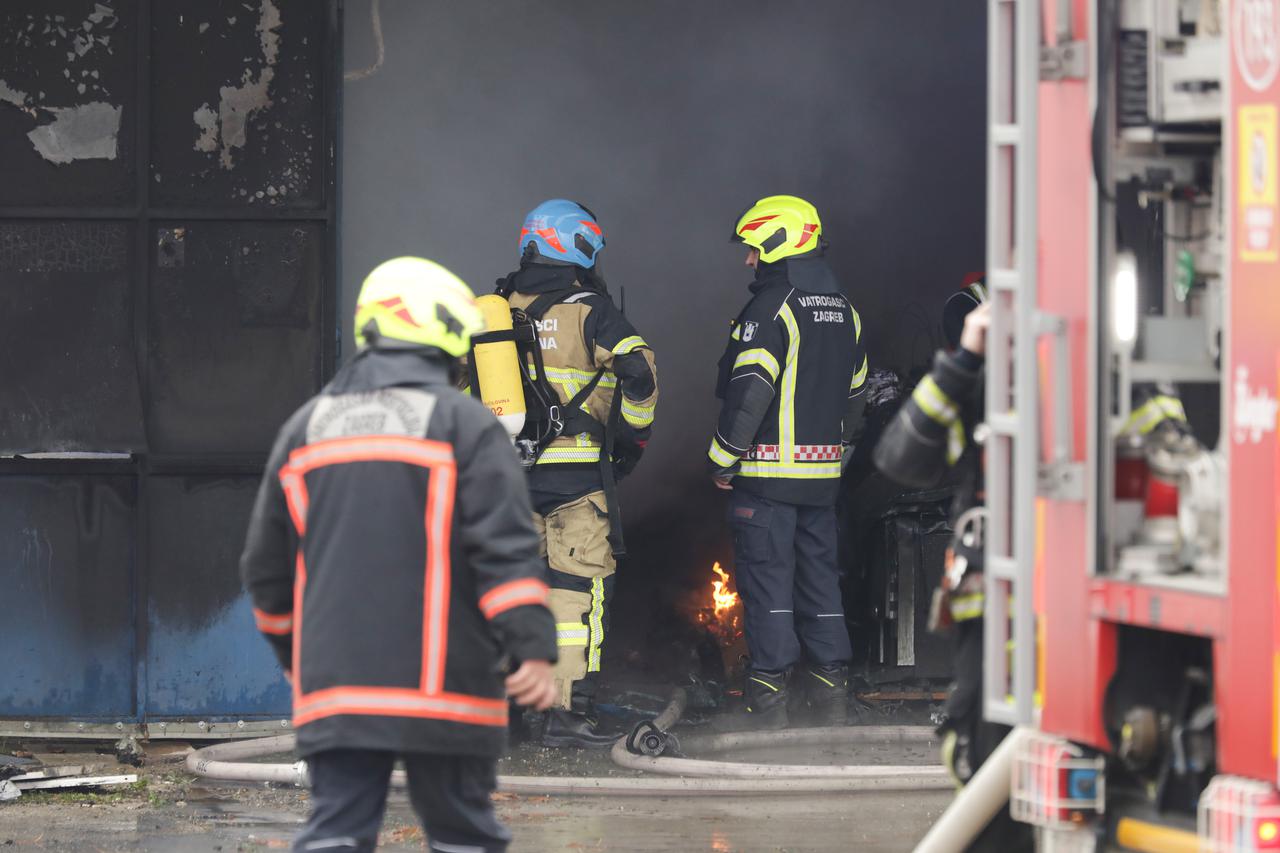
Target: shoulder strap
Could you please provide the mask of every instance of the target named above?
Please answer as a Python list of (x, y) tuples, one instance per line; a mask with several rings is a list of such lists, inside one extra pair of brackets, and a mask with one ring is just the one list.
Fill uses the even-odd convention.
[(578, 287), (570, 287), (547, 292), (538, 296), (527, 306), (521, 309), (526, 315), (535, 320), (540, 320), (551, 307), (569, 299), (579, 293), (591, 293)]

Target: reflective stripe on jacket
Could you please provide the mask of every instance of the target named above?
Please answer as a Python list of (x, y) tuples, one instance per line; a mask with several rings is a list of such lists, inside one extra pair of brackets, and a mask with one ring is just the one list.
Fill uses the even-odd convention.
[(485, 407), (449, 386), (447, 369), (412, 352), (364, 352), (283, 426), (274, 446), (252, 515), (241, 567), (261, 629), (294, 681), (294, 719), (302, 755), (336, 747), (496, 756), (504, 749), (507, 712), (501, 660), (555, 660), (555, 623), (545, 605), (548, 591), (523, 475), (505, 432)]
[(735, 473), (734, 486), (766, 497), (796, 504), (825, 505), (835, 501), (841, 470), (841, 448), (860, 421), (863, 392), (868, 369), (859, 316), (837, 286), (824, 259), (789, 259), (788, 264), (820, 264), (822, 292), (810, 292), (793, 286), (787, 268), (759, 271), (752, 299), (734, 323), (721, 364), (717, 393), (724, 402), (708, 454), (712, 466)]

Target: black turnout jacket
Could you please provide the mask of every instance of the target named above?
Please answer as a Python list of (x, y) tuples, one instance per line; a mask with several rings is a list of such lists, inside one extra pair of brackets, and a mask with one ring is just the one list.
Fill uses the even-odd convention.
[(753, 297), (731, 325), (730, 337), (720, 361), (716, 393), (723, 403), (708, 455), (713, 470), (733, 476), (733, 487), (770, 499), (800, 505), (833, 505), (840, 487), (842, 449), (852, 441), (861, 424), (868, 364), (861, 336), (861, 319), (843, 293), (826, 259), (816, 255), (789, 258), (773, 264), (759, 264), (751, 290)]
[(555, 622), (546, 607), (547, 587), (522, 471), (503, 428), (483, 405), (451, 387), (446, 364), (413, 351), (365, 350), (284, 424), (274, 444), (251, 518), (241, 568), (259, 627), (294, 680), (294, 721), (302, 755), (340, 747), (497, 757), (505, 746), (507, 707), (502, 678), (520, 660), (556, 660)]

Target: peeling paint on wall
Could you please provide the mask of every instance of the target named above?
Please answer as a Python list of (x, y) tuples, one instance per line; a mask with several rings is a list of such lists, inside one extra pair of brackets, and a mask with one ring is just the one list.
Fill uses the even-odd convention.
[(27, 93), (12, 87), (5, 81), (0, 78), (0, 102), (7, 103), (20, 108), (25, 108), (28, 97)]
[(220, 149), (219, 161), (223, 169), (231, 170), (234, 164), (231, 150), (244, 147), (247, 123), (253, 112), (272, 106), (268, 88), (274, 78), (279, 49), (279, 36), (276, 31), (281, 25), (280, 11), (272, 0), (262, 0), (257, 30), (262, 50), (263, 66), (255, 77), (252, 70), (246, 68), (239, 86), (224, 86), (219, 89), (220, 100), (216, 114), (210, 104), (206, 102), (193, 113), (193, 121), (201, 133), (194, 144), (195, 149), (211, 153)]
[(28, 137), (38, 152), (49, 161), (61, 164), (83, 159), (115, 159), (117, 155), (117, 140), (120, 127), (122, 108), (105, 102), (93, 102), (65, 108), (44, 108), (54, 116), (54, 121), (36, 128), (28, 133)]
[[(86, 159), (113, 159), (117, 157), (122, 108), (102, 99), (110, 97), (110, 92), (101, 84), (99, 69), (85, 68), (79, 71), (75, 92), (95, 99), (83, 104), (47, 104), (43, 90), (34, 96), (4, 80), (0, 80), (0, 103), (16, 107), (42, 123), (26, 134), (35, 150), (48, 161), (60, 164)], [(95, 29), (113, 30), (119, 21), (111, 6), (95, 2), (93, 11), (77, 25), (67, 22), (63, 15), (47, 14), (41, 18), (28, 14), (28, 26), (13, 33), (11, 43), (14, 48), (35, 49), (37, 40), (48, 40), (48, 47), (66, 49), (66, 65), (62, 75), (71, 82), (73, 65), (96, 49), (103, 49), (111, 55), (110, 36), (96, 34)]]

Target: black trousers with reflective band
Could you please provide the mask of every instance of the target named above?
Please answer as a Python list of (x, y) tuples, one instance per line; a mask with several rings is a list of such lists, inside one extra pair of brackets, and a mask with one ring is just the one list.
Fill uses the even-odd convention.
[(734, 541), (736, 582), (744, 604), (746, 639), (753, 669), (778, 672), (789, 668), (803, 657), (813, 665), (845, 664), (851, 657), (850, 639), (844, 617), (839, 580), (836, 516), (832, 506), (795, 505), (771, 500), (735, 488), (730, 499), (729, 515)]
[[(429, 839), (428, 849), (442, 853), (503, 853), (510, 842), (511, 834), (497, 819), (490, 798), (496, 786), (496, 761), (490, 758), (425, 754), (401, 755), (408, 775), (410, 799)], [(391, 773), (397, 756), (391, 752), (366, 750), (331, 750), (313, 754), (307, 759), (312, 783), (311, 811), (302, 833), (295, 840), (293, 851), (373, 852), (381, 828)]]

